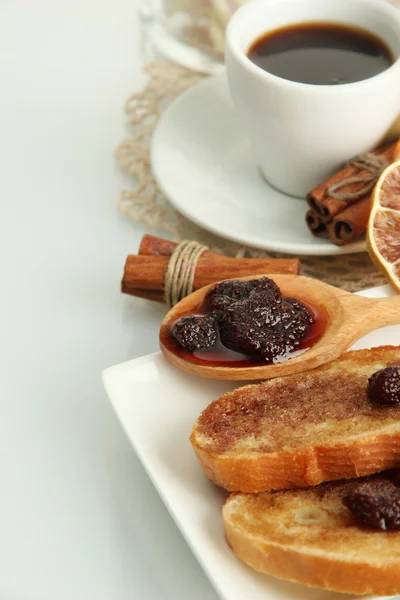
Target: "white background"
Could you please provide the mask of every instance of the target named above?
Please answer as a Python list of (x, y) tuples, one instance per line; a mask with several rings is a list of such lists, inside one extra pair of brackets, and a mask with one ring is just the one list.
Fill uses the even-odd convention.
[(142, 600), (217, 599), (214, 592), (163, 506), (123, 434), (108, 403), (99, 376), (104, 367), (157, 350), (157, 330), (164, 308), (120, 295), (119, 284), (126, 255), (137, 250), (143, 229), (118, 214), (114, 202), (121, 188), (130, 184), (113, 161), (112, 150), (127, 132), (122, 108), (125, 97), (143, 85), (135, 0), (0, 0), (0, 130), (1, 274), (0, 509), (0, 600)]

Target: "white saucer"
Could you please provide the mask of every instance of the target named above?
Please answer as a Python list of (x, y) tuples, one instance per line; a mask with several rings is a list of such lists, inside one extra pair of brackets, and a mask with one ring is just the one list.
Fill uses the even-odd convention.
[(151, 157), (154, 174), (162, 190), (179, 212), (205, 229), (224, 237), (243, 244), (263, 249), (293, 254), (324, 255), (347, 254), (364, 251), (367, 247), (364, 239), (340, 248), (326, 240), (313, 237), (305, 224), (306, 202), (280, 192), (268, 184), (258, 171), (249, 143), (237, 120), (230, 97), (225, 73), (219, 76), (208, 79), (181, 95), (163, 114), (155, 130), (152, 140)]

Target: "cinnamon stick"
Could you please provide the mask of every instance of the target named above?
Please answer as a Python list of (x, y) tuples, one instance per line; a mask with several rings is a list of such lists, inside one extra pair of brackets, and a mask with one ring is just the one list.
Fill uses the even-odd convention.
[[(121, 284), (121, 291), (124, 293), (159, 302), (164, 302), (164, 279), (170, 256), (177, 245), (176, 243), (149, 235), (144, 235), (139, 250), (140, 255), (129, 255), (126, 260), (123, 278)], [(208, 251), (205, 251), (201, 256), (196, 267), (193, 289), (198, 289), (206, 285), (225, 279), (249, 275), (281, 273), (292, 274), (298, 274), (300, 269), (300, 263), (298, 259), (274, 259), (232, 258)]]
[[(198, 289), (211, 283), (225, 279), (263, 273), (276, 273), (299, 274), (299, 259), (237, 259), (211, 253), (201, 256), (197, 265), (194, 278), (194, 289)], [(169, 260), (167, 256), (143, 256), (129, 255), (126, 260), (123, 278), (121, 286), (122, 292), (130, 294), (134, 290), (139, 289), (163, 291), (164, 279)]]
[(178, 243), (168, 240), (147, 234), (145, 234), (142, 239), (140, 245), (138, 253), (139, 255), (162, 256), (171, 256)]
[[(357, 175), (361, 177), (369, 176), (367, 170), (359, 170), (355, 165), (348, 165), (333, 175), (333, 176), (313, 190), (307, 196), (307, 201), (309, 206), (320, 218), (322, 223), (329, 223), (337, 215), (359, 200), (359, 198), (337, 199), (330, 197), (328, 192), (331, 187)], [(374, 151), (375, 154), (384, 158), (390, 163), (393, 159), (396, 147), (395, 142), (387, 146), (382, 146)], [(359, 182), (350, 184), (341, 188), (341, 195), (345, 195), (348, 192), (350, 196), (363, 188), (363, 183)]]
[(325, 224), (321, 220), (318, 214), (311, 209), (309, 209), (306, 214), (306, 222), (313, 235), (317, 237), (327, 236), (327, 228)]
[(354, 241), (362, 235), (366, 231), (371, 207), (371, 195), (368, 195), (335, 216), (333, 220), (327, 225), (327, 229), (330, 240), (335, 244), (339, 246), (345, 245)]

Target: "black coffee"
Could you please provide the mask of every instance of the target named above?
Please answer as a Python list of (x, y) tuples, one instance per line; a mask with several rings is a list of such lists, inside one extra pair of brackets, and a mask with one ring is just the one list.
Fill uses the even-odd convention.
[(254, 41), (248, 51), (249, 59), (263, 69), (282, 78), (296, 82), (319, 85), (335, 85), (355, 82), (369, 78), (382, 72), (395, 62), (389, 47), (379, 38), (363, 29), (332, 23), (317, 23), (313, 22), (284, 27), (268, 33)]

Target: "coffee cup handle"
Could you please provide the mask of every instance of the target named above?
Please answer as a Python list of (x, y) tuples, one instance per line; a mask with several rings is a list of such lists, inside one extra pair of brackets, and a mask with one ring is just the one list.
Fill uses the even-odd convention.
[(399, 115), (390, 128), (385, 138), (384, 142), (391, 142), (395, 140), (400, 138), (400, 113)]

